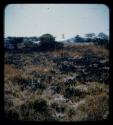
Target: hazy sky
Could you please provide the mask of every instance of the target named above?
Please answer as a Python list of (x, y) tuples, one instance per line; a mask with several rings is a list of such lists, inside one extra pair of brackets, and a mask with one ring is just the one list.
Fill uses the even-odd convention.
[(90, 33), (94, 33), (98, 34), (99, 32), (103, 32), (109, 35), (109, 10), (107, 6), (103, 4), (10, 4), (6, 6), (5, 11), (5, 24), (4, 29), (5, 27), (5, 34), (4, 32), (5, 37), (10, 36), (37, 36), (37, 37), (43, 34), (48, 33), (52, 34), (57, 37), (55, 38), (57, 39), (61, 39), (62, 34), (64, 34), (66, 39), (67, 38), (72, 37), (77, 35), (78, 34), (82, 35), (83, 34)]

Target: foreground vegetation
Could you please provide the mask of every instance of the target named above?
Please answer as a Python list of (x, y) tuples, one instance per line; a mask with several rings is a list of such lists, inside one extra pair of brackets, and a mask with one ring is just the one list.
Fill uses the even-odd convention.
[(28, 53), (22, 52), (5, 52), (5, 70), (4, 72), (5, 76), (4, 80), (5, 82), (4, 87), (4, 91), (5, 113), (7, 118), (12, 120), (41, 121), (83, 121), (102, 120), (107, 119), (109, 114), (109, 54), (108, 49), (99, 46), (91, 45), (66, 45), (63, 50), (56, 50), (49, 52), (32, 52)]

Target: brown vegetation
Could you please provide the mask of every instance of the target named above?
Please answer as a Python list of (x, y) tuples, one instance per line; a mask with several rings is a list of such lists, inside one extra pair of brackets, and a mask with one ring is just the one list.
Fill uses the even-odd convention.
[[(57, 50), (50, 52), (43, 52), (21, 53), (14, 53), (10, 52), (10, 53), (5, 52), (5, 66), (4, 73), (5, 79), (4, 90), (5, 114), (8, 119), (16, 120), (39, 121), (79, 121), (100, 120), (107, 119), (109, 114), (109, 71), (109, 64), (108, 66), (109, 58), (109, 51), (102, 47), (98, 47), (94, 45), (71, 45), (64, 47), (63, 52), (62, 50)], [(64, 53), (62, 57), (62, 52)]]

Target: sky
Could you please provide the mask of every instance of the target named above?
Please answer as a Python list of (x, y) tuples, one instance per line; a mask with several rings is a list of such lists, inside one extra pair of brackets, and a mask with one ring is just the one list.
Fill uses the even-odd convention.
[(64, 33), (64, 36), (65, 39), (73, 37), (79, 34), (80, 35), (84, 35), (88, 33), (93, 33), (97, 34), (101, 32), (103, 32), (109, 35), (109, 9), (106, 5), (102, 4), (9, 4), (5, 7), (4, 14), (5, 14), (4, 19), (5, 23), (4, 24), (4, 37), (11, 36), (28, 36), (26, 37), (35, 36), (40, 36), (44, 34), (49, 33), (55, 36), (57, 40), (61, 40)]

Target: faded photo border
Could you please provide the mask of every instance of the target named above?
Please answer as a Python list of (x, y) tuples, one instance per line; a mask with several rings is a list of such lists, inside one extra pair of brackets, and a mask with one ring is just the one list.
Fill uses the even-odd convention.
[[(4, 19), (5, 15), (5, 9), (8, 4), (19, 4), (17, 3), (22, 4), (41, 4), (39, 3), (35, 3), (35, 1), (31, 3), (30, 3), (26, 1), (22, 1), (18, 2), (20, 1), (13, 2), (13, 1), (10, 3), (6, 3), (8, 2), (1, 4), (0, 9), (3, 11), (1, 11), (2, 13), (0, 15), (2, 17), (2, 21), (1, 25), (2, 29), (1, 32), (2, 30), (1, 38), (0, 38), (2, 42), (1, 42), (2, 44), (0, 46), (1, 52), (0, 56), (1, 54), (1, 59), (0, 63), (1, 61), (0, 65), (1, 73), (0, 79), (1, 77), (1, 91), (0, 89), (1, 93), (0, 96), (2, 101), (1, 102), (1, 121), (9, 123), (7, 122), (14, 122), (14, 121), (8, 120), (5, 116), (4, 109), (4, 60), (5, 56), (4, 45), (4, 33), (5, 17)], [(110, 77), (109, 75), (110, 81), (110, 92), (109, 97), (110, 95), (109, 103), (110, 101), (109, 105), (109, 109), (110, 107), (109, 112), (110, 112), (109, 117), (107, 120), (98, 121), (89, 121), (81, 122), (83, 121), (77, 122), (74, 123), (78, 123), (82, 124), (89, 123), (93, 123), (95, 124), (96, 122), (99, 123), (110, 123), (108, 122), (112, 121), (111, 114), (112, 116), (111, 108), (112, 110), (111, 101), (112, 87), (111, 82), (112, 84), (112, 79), (111, 75), (112, 76), (111, 72), (112, 62), (111, 60), (112, 56), (111, 52), (112, 48), (110, 47), (112, 47), (111, 38), (112, 40), (111, 35), (111, 30), (110, 26), (111, 28), (110, 24), (111, 26), (111, 21), (109, 23), (109, 37), (110, 35), (109, 39), (110, 37), (109, 51), (109, 55), (110, 71)], [(109, 9), (109, 18), (110, 16), (109, 20), (111, 20), (111, 15), (110, 17), (111, 13), (111, 7), (110, 3), (101, 3), (96, 1), (96, 4), (105, 4)], [(86, 3), (83, 2), (83, 3), (82, 2), (80, 3), (78, 0), (78, 3), (69, 3), (67, 2), (66, 4), (87, 4), (88, 2), (88, 4), (92, 4), (94, 3), (95, 5), (95, 1), (91, 2), (93, 1), (89, 2), (88, 0)], [(32, 123), (38, 123), (36, 122), (40, 123), (38, 121), (34, 122), (35, 121), (28, 121), (24, 122), (26, 121), (17, 120), (16, 122), (15, 120), (16, 123), (27, 123), (25, 122), (29, 123), (27, 122)], [(55, 4), (62, 4), (64, 3), (65, 5), (65, 3), (64, 2), (60, 3), (59, 2)], [(43, 4), (46, 4), (46, 2), (42, 2), (44, 3), (40, 2)], [(52, 3), (51, 1), (50, 4)]]

